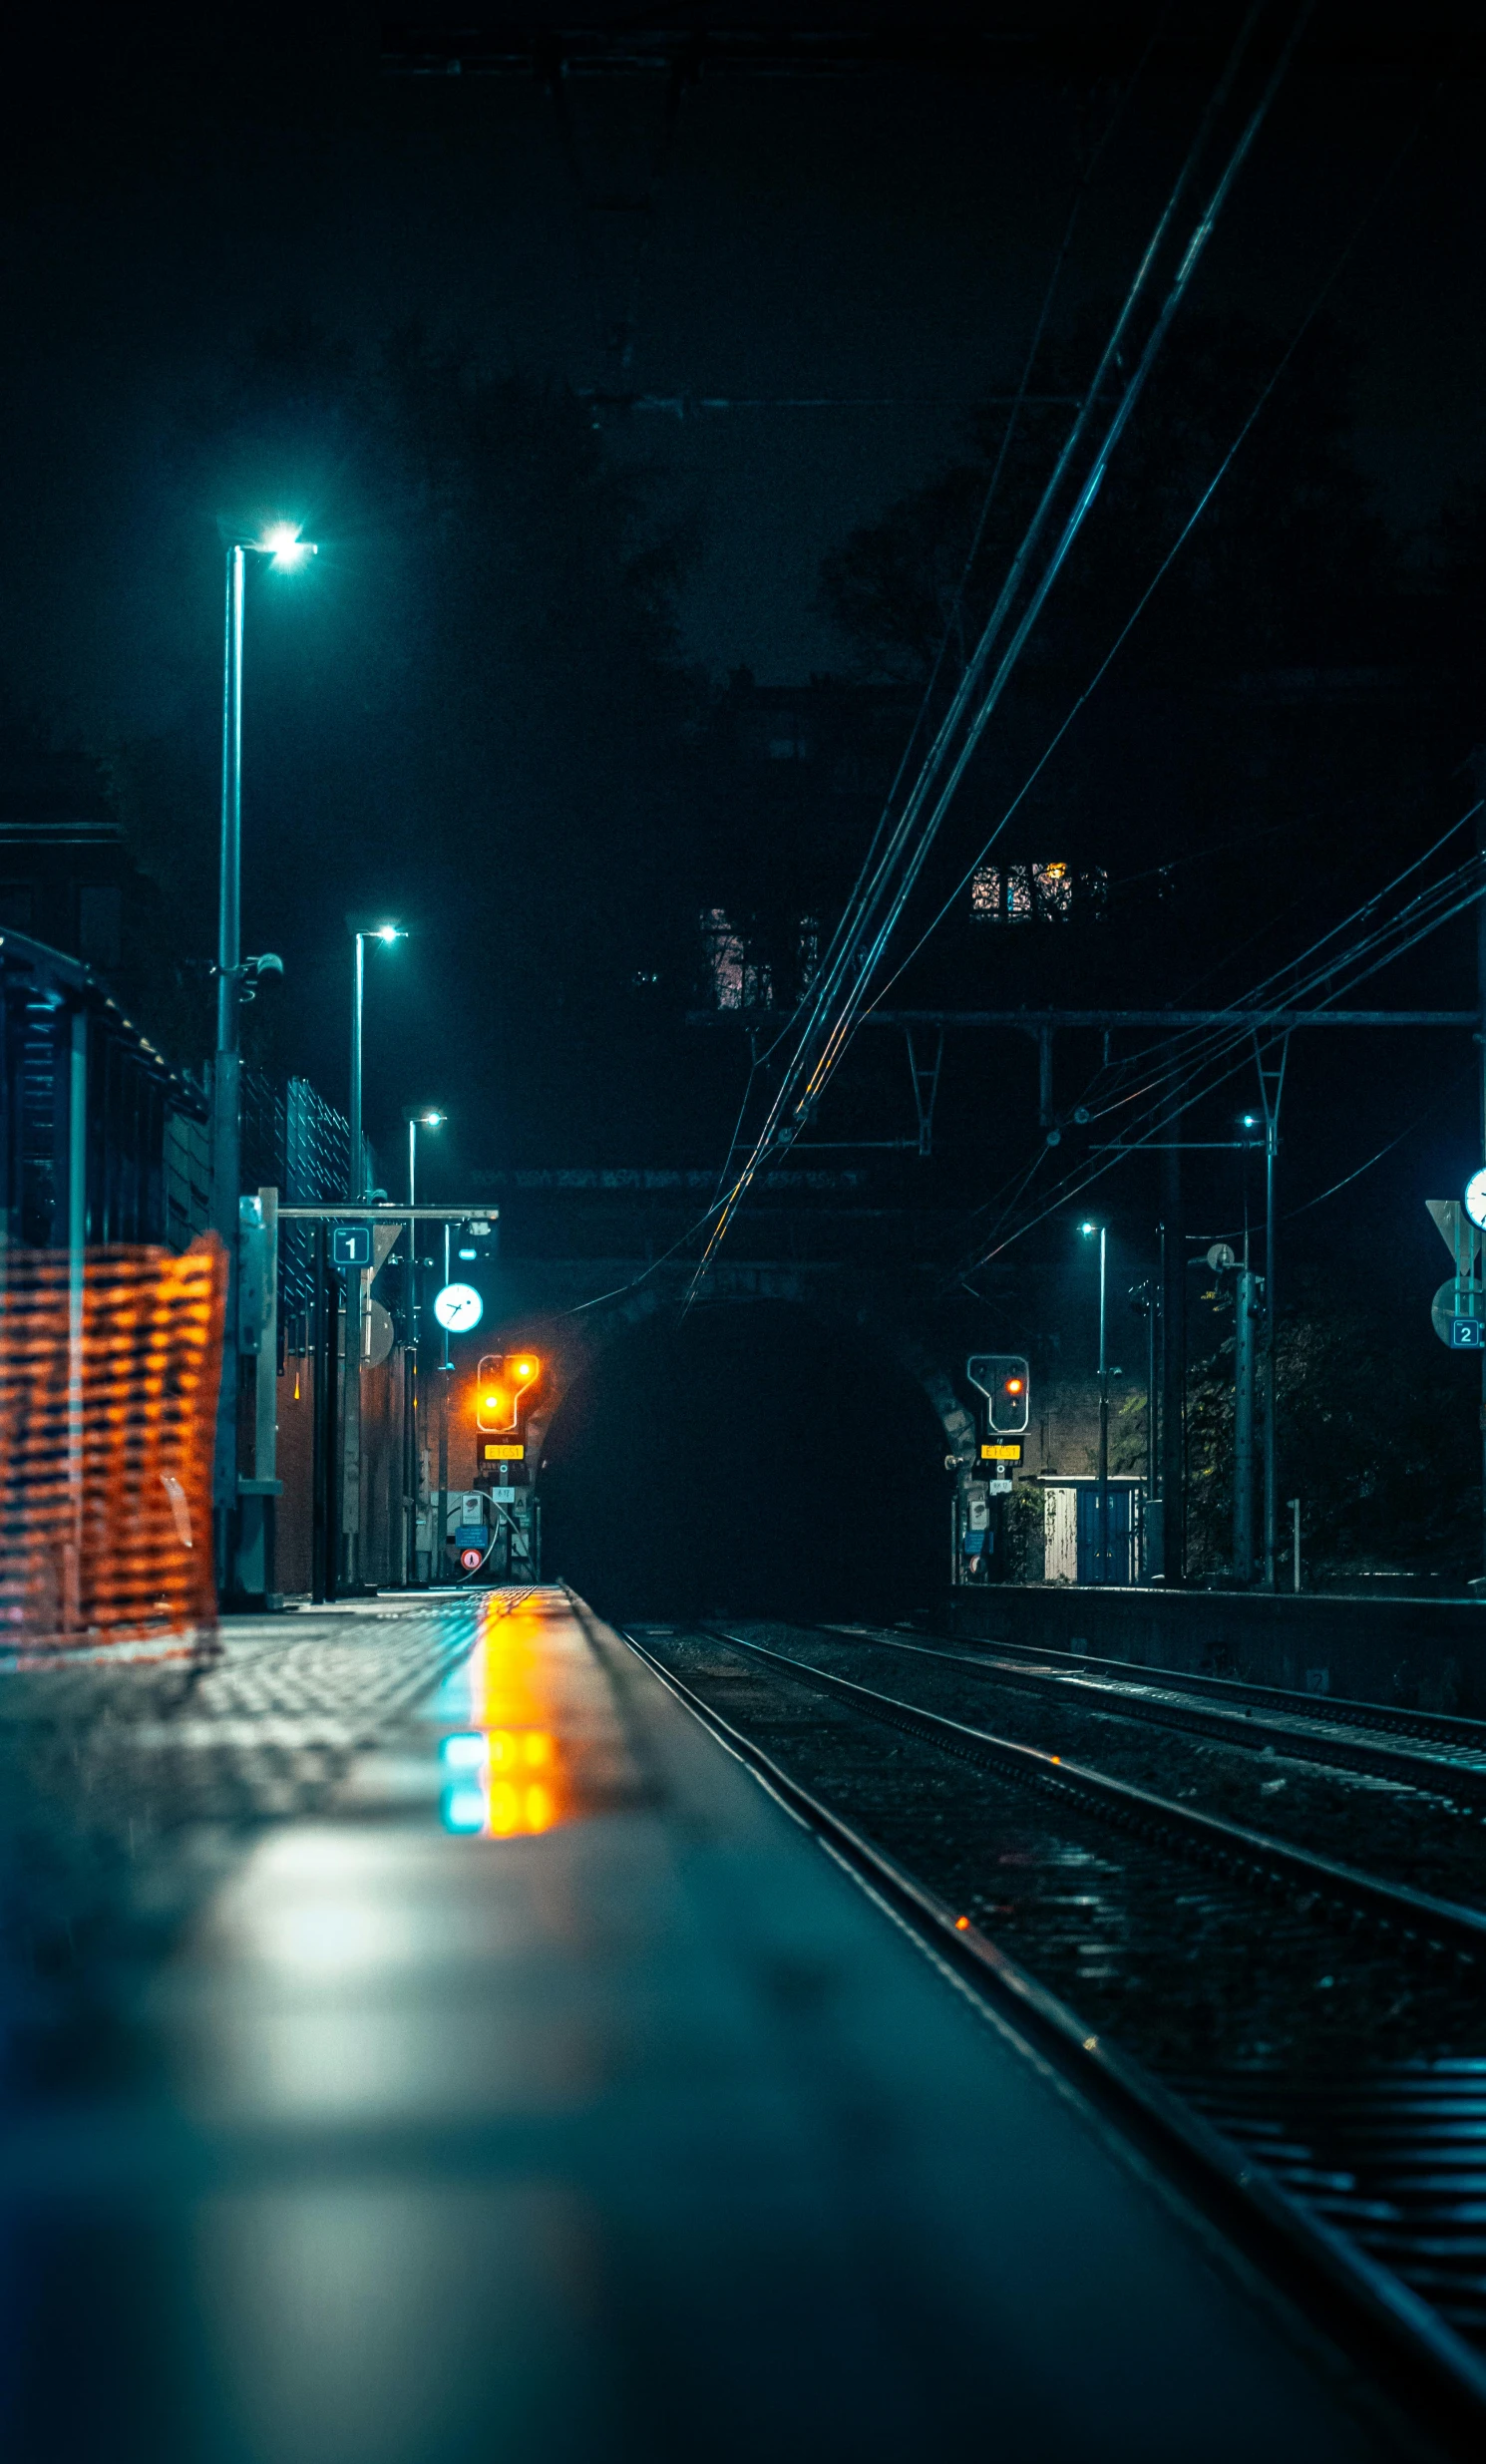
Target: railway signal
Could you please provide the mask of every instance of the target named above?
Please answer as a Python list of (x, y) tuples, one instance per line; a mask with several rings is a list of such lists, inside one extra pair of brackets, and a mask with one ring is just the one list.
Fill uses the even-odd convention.
[(500, 1355), (486, 1355), (480, 1360), (476, 1391), (476, 1429), (493, 1436), (518, 1434), (527, 1407), (540, 1382), (542, 1362), (534, 1352), (518, 1352)]
[(991, 1439), (1016, 1437), (1025, 1433), (1029, 1425), (1030, 1397), (1028, 1362), (1024, 1356), (1004, 1355), (972, 1355), (966, 1364), (966, 1377), (987, 1398), (987, 1426)]

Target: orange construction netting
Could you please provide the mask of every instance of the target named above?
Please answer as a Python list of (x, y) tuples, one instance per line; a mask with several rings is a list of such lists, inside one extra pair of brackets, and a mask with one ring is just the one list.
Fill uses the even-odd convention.
[(73, 1646), (210, 1629), (215, 1620), (211, 1479), (226, 1277), (225, 1250), (212, 1234), (179, 1255), (157, 1247), (0, 1251), (0, 1647)]

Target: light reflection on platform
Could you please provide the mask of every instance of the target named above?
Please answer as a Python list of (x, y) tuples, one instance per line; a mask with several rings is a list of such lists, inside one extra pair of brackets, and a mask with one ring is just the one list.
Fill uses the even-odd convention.
[(467, 1723), (445, 1734), (440, 1743), (442, 1823), (451, 1834), (471, 1838), (509, 1838), (543, 1833), (571, 1818), (573, 1806), (557, 1728), (551, 1654), (539, 1595), (492, 1592), (481, 1601), (478, 1638), (467, 1660), (445, 1681), (432, 1707), (433, 1717)]

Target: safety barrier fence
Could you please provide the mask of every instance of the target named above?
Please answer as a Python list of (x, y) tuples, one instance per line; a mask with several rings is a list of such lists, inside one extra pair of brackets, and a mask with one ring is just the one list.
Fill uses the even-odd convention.
[(226, 1284), (226, 1251), (212, 1234), (181, 1254), (146, 1246), (0, 1250), (0, 1647), (48, 1650), (209, 1632), (215, 1620), (211, 1508), (211, 1467)]

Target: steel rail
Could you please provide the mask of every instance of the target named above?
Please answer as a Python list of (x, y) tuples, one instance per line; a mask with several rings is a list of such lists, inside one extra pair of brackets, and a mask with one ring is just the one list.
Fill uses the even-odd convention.
[[(984, 1639), (948, 1636), (941, 1639), (956, 1643), (971, 1664), (986, 1653), (1013, 1653), (1037, 1662), (1066, 1661), (1073, 1672), (1095, 1670), (1132, 1683), (1146, 1682), (1188, 1694), (1209, 1696), (1216, 1702), (1242, 1702), (1315, 1720), (1327, 1726), (1353, 1726), (1486, 1755), (1486, 1719), (1372, 1703), (1358, 1697), (1301, 1693), (1297, 1689), (1108, 1657), (1062, 1645), (1045, 1645), (988, 1637)], [(877, 1627), (820, 1624), (818, 1630), (897, 1642), (911, 1639), (899, 1630)]]
[[(1069, 2006), (849, 1820), (827, 1804), (686, 1682), (627, 1627), (612, 1628), (624, 1645), (948, 1974), (1036, 2054), (1051, 2058), (1060, 2075), (1118, 2134), (1127, 2156), (1159, 2191), (1178, 2193), (1187, 2216), (1216, 2229), (1224, 2256), (1259, 2265), (1267, 2290), (1279, 2289), (1380, 2383), (1389, 2399), (1405, 2403), (1410, 2428), (1426, 2427), (1478, 2456), (1486, 2398), (1486, 2365), (1405, 2283), (1271, 2179), (1258, 2162), (1137, 2062), (1092, 2031)], [(589, 1634), (604, 1635), (586, 1604), (570, 1594)], [(709, 1627), (685, 1629), (728, 1641)]]
[[(1451, 1786), (1456, 1793), (1486, 1800), (1486, 1731), (1475, 1749), (1481, 1759), (1473, 1765), (1422, 1743), (1369, 1741), (1299, 1706), (1289, 1714), (1266, 1716), (1266, 1712), (1132, 1692), (1143, 1680), (1134, 1675), (1115, 1681), (1084, 1673), (1082, 1667), (1040, 1669), (859, 1629), (818, 1627), (817, 1632), (846, 1635), (882, 1650), (902, 1649), (964, 1671), (978, 1681), (1032, 1694), (1061, 1686), (1078, 1707), (1229, 1742), (1257, 1752), (1270, 1748), (1295, 1757), (1397, 1780), (1438, 1793)], [(1174, 1679), (1170, 1691), (1182, 1690)]]
[(1064, 1758), (937, 1714), (707, 1624), (691, 1629), (761, 1660), (808, 1686), (837, 1695), (872, 1717), (913, 1732), (963, 1759), (1007, 1772), (1088, 1806), (1106, 1821), (1159, 1838), (1204, 1862), (1217, 1862), (1258, 1889), (1274, 1888), (1384, 1927), (1408, 1949), (1427, 1955), (1445, 1952), (1470, 1963), (1486, 1962), (1486, 1914), (1400, 1885), (1172, 1800)]

